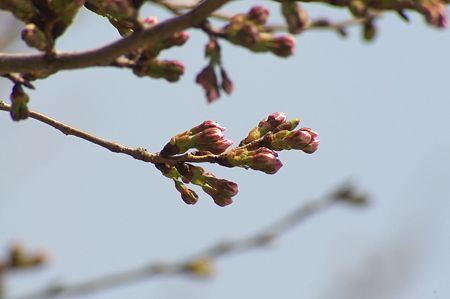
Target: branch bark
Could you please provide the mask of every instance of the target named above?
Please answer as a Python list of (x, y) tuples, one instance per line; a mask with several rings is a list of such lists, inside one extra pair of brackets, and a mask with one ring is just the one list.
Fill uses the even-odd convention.
[(68, 52), (58, 53), (53, 56), (49, 56), (43, 53), (35, 54), (14, 54), (0, 53), (0, 75), (13, 72), (20, 73), (36, 71), (43, 72), (54, 72), (62, 70), (79, 69), (94, 66), (104, 66), (109, 65), (120, 56), (123, 55), (144, 44), (153, 42), (162, 38), (167, 37), (176, 32), (184, 30), (188, 28), (197, 26), (209, 16), (213, 12), (231, 0), (205, 0), (186, 14), (169, 19), (141, 32), (136, 32), (129, 36), (122, 38), (115, 42), (100, 48), (79, 52)]

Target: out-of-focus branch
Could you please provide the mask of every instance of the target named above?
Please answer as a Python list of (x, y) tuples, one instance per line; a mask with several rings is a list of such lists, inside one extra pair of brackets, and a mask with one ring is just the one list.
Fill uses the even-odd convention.
[[(317, 19), (313, 20), (308, 24), (304, 27), (302, 31), (308, 31), (306, 30), (316, 29), (331, 30), (336, 32), (342, 36), (346, 36), (346, 32), (347, 28), (357, 25), (362, 24), (370, 19), (378, 18), (382, 13), (378, 13), (368, 18), (363, 18), (365, 17), (357, 18), (357, 17), (348, 19), (343, 21), (333, 21), (328, 19), (322, 18)], [(155, 3), (163, 7), (175, 15), (182, 15), (184, 10), (192, 9), (192, 7), (196, 5), (196, 3), (182, 4), (175, 4), (169, 1), (157, 1)], [(288, 32), (288, 27), (284, 24), (270, 24), (263, 26), (267, 31), (274, 32), (280, 31), (284, 32)], [(221, 11), (218, 11), (211, 14), (211, 18), (212, 17), (218, 20), (225, 21), (230, 21), (233, 16), (232, 14)], [(218, 33), (218, 37), (222, 37), (222, 34), (220, 34), (220, 30), (213, 30)]]
[(212, 263), (216, 260), (223, 257), (263, 247), (289, 230), (293, 228), (314, 215), (327, 209), (336, 203), (342, 202), (354, 204), (358, 205), (367, 203), (367, 197), (363, 195), (356, 193), (354, 189), (346, 185), (333, 192), (316, 200), (304, 204), (296, 210), (286, 215), (273, 223), (258, 233), (239, 239), (218, 243), (184, 260), (173, 263), (151, 263), (134, 269), (107, 275), (81, 282), (69, 284), (59, 284), (48, 287), (34, 293), (16, 299), (48, 299), (58, 297), (69, 297), (80, 296), (113, 288), (149, 279), (157, 276), (170, 275), (180, 275), (187, 274), (199, 277), (212, 275), (213, 267)]
[(104, 66), (109, 65), (120, 56), (125, 54), (147, 43), (151, 43), (169, 36), (174, 33), (188, 28), (197, 26), (202, 22), (214, 11), (230, 0), (205, 0), (185, 14), (172, 18), (140, 32), (136, 32), (113, 43), (100, 48), (79, 52), (70, 52), (58, 53), (54, 55), (38, 54), (12, 54), (0, 53), (0, 74), (4, 74), (14, 72), (18, 73), (27, 72), (53, 72), (61, 70), (76, 69), (94, 66)]

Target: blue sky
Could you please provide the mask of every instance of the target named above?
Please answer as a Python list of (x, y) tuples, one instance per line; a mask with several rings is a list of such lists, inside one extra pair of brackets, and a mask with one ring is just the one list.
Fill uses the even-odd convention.
[[(268, 248), (241, 254), (218, 261), (215, 277), (204, 280), (175, 277), (154, 280), (86, 297), (95, 299), (133, 297), (184, 298), (270, 298), (281, 295), (285, 298), (449, 298), (450, 233), (448, 221), (450, 160), (448, 73), (450, 43), (449, 32), (427, 27), (421, 17), (413, 14), (410, 25), (389, 14), (379, 21), (379, 37), (370, 45), (360, 40), (358, 29), (351, 29), (349, 39), (342, 39), (330, 32), (310, 31), (298, 37), (296, 56), (283, 60), (268, 54), (256, 54), (223, 42), (223, 61), (236, 86), (234, 94), (208, 106), (201, 89), (193, 83), (196, 74), (207, 62), (203, 59), (204, 34), (191, 30), (191, 39), (185, 47), (168, 51), (162, 57), (181, 59), (186, 65), (186, 74), (178, 84), (133, 76), (129, 71), (101, 68), (62, 72), (48, 79), (36, 83), (37, 90), (31, 93), (31, 108), (96, 135), (131, 146), (141, 146), (156, 152), (174, 135), (208, 119), (215, 120), (227, 128), (227, 137), (237, 142), (266, 115), (281, 110), (291, 117), (300, 117), (302, 126), (311, 127), (320, 133), (321, 147), (314, 155), (284, 151), (279, 155), (285, 166), (274, 176), (240, 169), (223, 169), (213, 166), (206, 166), (219, 176), (239, 183), (240, 192), (232, 206), (220, 209), (202, 192), (197, 206), (185, 206), (170, 182), (149, 165), (64, 135), (33, 120), (13, 124), (5, 112), (0, 118), (2, 145), (0, 180), (0, 245), (19, 239), (32, 248), (49, 248), (51, 263), (42, 271), (8, 277), (10, 297), (27, 293), (56, 281), (75, 281), (129, 268), (153, 261), (176, 261), (219, 241), (251, 234), (309, 200), (325, 194), (348, 179), (371, 196), (373, 203), (366, 209), (336, 207), (318, 215), (283, 236)], [(92, 48), (118, 38), (106, 22), (84, 12), (59, 44), (61, 50)], [(317, 6), (310, 6), (311, 17), (329, 16), (342, 20), (348, 14)], [(9, 86), (4, 80), (0, 88), (0, 98), (7, 99)], [(149, 8), (144, 13), (164, 17), (161, 11)]]

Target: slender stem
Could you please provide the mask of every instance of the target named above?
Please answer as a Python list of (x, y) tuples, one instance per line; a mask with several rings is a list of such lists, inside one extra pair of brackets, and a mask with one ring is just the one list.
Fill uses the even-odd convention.
[[(42, 114), (34, 111), (29, 111), (29, 117), (44, 123), (58, 130), (66, 135), (72, 135), (107, 149), (115, 153), (119, 153), (128, 155), (138, 160), (155, 164), (156, 163), (164, 163), (173, 165), (173, 164), (181, 162), (195, 162), (200, 163), (202, 162), (217, 163), (220, 158), (220, 155), (209, 154), (198, 156), (189, 153), (182, 155), (171, 157), (163, 157), (158, 154), (160, 153), (153, 153), (146, 151), (143, 147), (134, 148), (128, 147), (90, 134)], [(0, 110), (5, 111), (10, 111), (11, 106), (0, 100)]]

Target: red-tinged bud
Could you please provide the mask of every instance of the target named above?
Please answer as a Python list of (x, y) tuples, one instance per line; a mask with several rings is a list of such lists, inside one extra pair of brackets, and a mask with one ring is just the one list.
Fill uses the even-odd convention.
[(193, 128), (189, 130), (190, 134), (196, 134), (209, 129), (216, 129), (222, 132), (225, 131), (226, 128), (214, 121), (208, 120), (209, 121), (205, 121), (199, 125), (194, 127)]
[(184, 65), (180, 61), (174, 60), (162, 60), (150, 59), (146, 61), (139, 61), (132, 70), (138, 76), (148, 76), (154, 78), (163, 78), (170, 82), (174, 82), (179, 80), (180, 76), (184, 74)]
[[(226, 206), (232, 203), (232, 198), (239, 192), (239, 188), (237, 184), (228, 180), (215, 178), (214, 176), (205, 176), (207, 184), (203, 185), (202, 188), (205, 192), (211, 196), (216, 204), (222, 207)], [(210, 173), (205, 173), (205, 175), (210, 175)]]
[(37, 12), (31, 0), (1, 0), (0, 3), (0, 9), (10, 11), (17, 18), (21, 20), (26, 23), (28, 23), (37, 13)]
[(189, 38), (189, 33), (186, 31), (180, 31), (182, 32), (177, 32), (171, 35), (173, 36), (169, 37), (169, 40), (172, 46), (180, 46), (184, 44)]
[(205, 91), (207, 97), (208, 103), (210, 103), (219, 98), (220, 94), (217, 79), (217, 77), (214, 70), (214, 65), (210, 64), (202, 70), (197, 76), (196, 79), (196, 83), (200, 84), (203, 88)]
[(319, 145), (320, 141), (316, 139), (318, 137), (318, 133), (309, 128), (302, 128), (298, 130), (291, 132), (284, 130), (278, 132), (274, 134), (271, 143), (271, 148), (275, 150), (289, 150), (293, 149), (305, 151), (303, 152), (307, 153), (312, 153), (316, 151)]
[(240, 142), (239, 146), (241, 146), (249, 143), (260, 138), (269, 132), (272, 131), (282, 124), (286, 121), (286, 117), (285, 113), (281, 112), (275, 112), (270, 115), (259, 122), (258, 126), (256, 127), (251, 130), (246, 138)]
[(227, 73), (223, 67), (221, 67), (221, 72), (222, 82), (221, 86), (224, 91), (228, 94), (231, 94), (233, 90), (233, 84), (230, 78)]
[(417, 3), (418, 9), (421, 13), (425, 16), (426, 20), (429, 24), (438, 28), (446, 28), (449, 22), (448, 18), (448, 14), (446, 5), (438, 0), (422, 0)]
[(293, 37), (286, 35), (282, 35), (284, 36), (280, 36), (274, 37), (265, 41), (265, 45), (269, 50), (270, 51), (276, 55), (282, 57), (287, 57), (293, 55), (295, 50), (295, 40)]
[(13, 88), (10, 96), (11, 104), (12, 102), (10, 113), (11, 117), (14, 121), (18, 121), (23, 120), (28, 118), (29, 114), (29, 110), (27, 105), (29, 101), (29, 97), (24, 91), (21, 85), (16, 84)]
[(250, 151), (248, 155), (249, 157), (245, 160), (247, 165), (251, 168), (255, 170), (259, 170), (264, 172), (268, 174), (275, 174), (283, 165), (278, 158), (278, 154), (274, 151), (265, 147), (261, 147), (254, 151)]
[(232, 144), (232, 140), (224, 139), (223, 131), (226, 129), (213, 121), (206, 121), (201, 124), (189, 130), (172, 137), (169, 143), (168, 142), (160, 153), (161, 156), (169, 156), (183, 153), (191, 149), (195, 148), (201, 151), (207, 151), (216, 154), (222, 153)]
[(247, 19), (252, 22), (258, 25), (262, 25), (266, 24), (269, 16), (269, 11), (266, 7), (258, 5), (251, 8), (247, 15)]
[(304, 29), (309, 26), (311, 22), (307, 13), (303, 8), (295, 2), (291, 1), (282, 1), (282, 13), (288, 25), (289, 32), (293, 34), (299, 33)]
[(186, 204), (191, 205), (197, 203), (198, 199), (198, 195), (192, 190), (186, 187), (186, 185), (181, 182), (177, 180), (174, 180), (176, 189), (180, 192), (181, 196), (181, 197)]
[(314, 153), (318, 149), (320, 142), (320, 140), (314, 140), (303, 148), (303, 152), (310, 154)]
[(27, 24), (25, 28), (23, 29), (21, 33), (21, 37), (29, 47), (35, 48), (39, 50), (44, 51), (47, 47), (47, 41), (44, 33), (34, 24), (30, 23), (31, 24)]
[(151, 27), (157, 24), (158, 22), (158, 20), (156, 16), (150, 16), (145, 18), (141, 21), (144, 27), (147, 28)]

